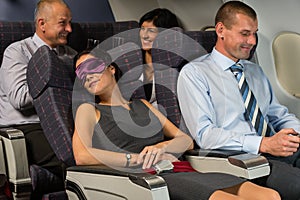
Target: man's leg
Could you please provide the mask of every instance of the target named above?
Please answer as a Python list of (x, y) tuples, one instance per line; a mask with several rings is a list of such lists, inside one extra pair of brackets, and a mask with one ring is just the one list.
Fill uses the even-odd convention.
[(289, 164), (278, 160), (269, 159), (270, 167), (271, 167), (271, 171), (269, 176), (260, 178), (253, 180), (254, 183), (274, 189), (279, 192), (283, 200), (300, 200), (300, 169)]
[(295, 152), (292, 156), (286, 157), (277, 157), (269, 155), (266, 155), (266, 156), (268, 159), (277, 160), (290, 164), (296, 167), (300, 168), (300, 160), (299, 162), (300, 154), (300, 147), (297, 152)]

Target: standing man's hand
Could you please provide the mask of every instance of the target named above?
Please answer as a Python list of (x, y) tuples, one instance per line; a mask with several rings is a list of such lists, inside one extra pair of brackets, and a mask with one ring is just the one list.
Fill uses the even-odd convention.
[(290, 156), (298, 150), (300, 141), (300, 138), (297, 132), (293, 129), (282, 129), (274, 135), (270, 137), (264, 137), (262, 140), (260, 147), (260, 152), (262, 153), (266, 153), (270, 154), (274, 156), (281, 156), (285, 157)]

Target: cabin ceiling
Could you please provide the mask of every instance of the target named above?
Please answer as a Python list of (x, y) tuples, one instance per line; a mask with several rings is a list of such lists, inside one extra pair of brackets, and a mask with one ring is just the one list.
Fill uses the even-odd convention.
[(178, 0), (149, 0), (145, 1), (135, 0), (108, 0), (112, 10), (114, 17), (116, 21), (130, 20), (134, 20), (139, 21), (139, 18), (145, 13), (155, 8), (159, 7), (163, 8), (167, 8), (176, 14), (184, 26), (186, 30), (200, 30), (202, 27), (214, 25), (214, 17), (219, 7), (223, 4), (223, 0), (184, 0), (186, 1)]

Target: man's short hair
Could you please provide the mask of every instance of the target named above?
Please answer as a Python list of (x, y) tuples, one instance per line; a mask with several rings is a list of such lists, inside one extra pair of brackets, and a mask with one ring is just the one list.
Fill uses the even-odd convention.
[(60, 3), (60, 4), (65, 6), (69, 9), (70, 9), (68, 5), (63, 1), (65, 0), (41, 0), (37, 3), (34, 13), (34, 20), (36, 24), (39, 17), (40, 17), (45, 10), (45, 9), (49, 9), (48, 6), (54, 3)]
[(249, 6), (246, 4), (240, 1), (228, 1), (221, 6), (218, 11), (215, 18), (215, 26), (218, 22), (222, 22), (226, 27), (230, 29), (233, 24), (235, 23), (236, 15), (237, 14), (243, 14), (247, 16), (248, 16), (254, 20), (258, 19), (257, 18), (257, 15), (254, 9)]

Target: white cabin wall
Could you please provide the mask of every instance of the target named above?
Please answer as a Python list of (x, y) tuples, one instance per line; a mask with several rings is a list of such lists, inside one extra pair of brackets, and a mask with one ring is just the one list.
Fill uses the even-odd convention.
[(300, 18), (300, 0), (284, 0), (286, 1), (278, 0), (244, 0), (244, 2), (248, 4), (256, 10), (258, 17), (259, 28), (258, 35), (259, 38), (258, 41), (257, 53), (258, 61), (269, 78), (272, 86), (275, 91), (276, 96), (281, 103), (285, 105), (289, 108), (290, 112), (294, 113), (299, 119), (300, 115), (300, 99), (293, 96), (288, 93), (283, 88), (279, 82), (276, 75), (276, 71), (274, 62), (272, 50), (272, 43), (273, 39), (277, 36), (277, 34), (283, 31), (292, 31), (300, 33), (300, 27), (298, 21)]

